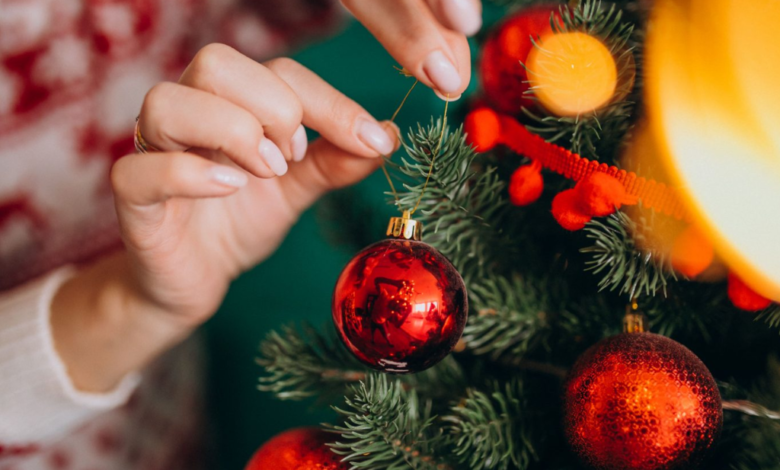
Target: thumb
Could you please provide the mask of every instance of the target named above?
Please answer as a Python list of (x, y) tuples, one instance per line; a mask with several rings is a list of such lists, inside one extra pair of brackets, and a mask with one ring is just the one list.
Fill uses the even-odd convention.
[[(299, 213), (306, 209), (325, 193), (332, 190), (342, 188), (356, 183), (368, 176), (380, 166), (382, 162), (381, 158), (367, 158), (352, 154), (336, 146), (327, 140), (320, 138), (310, 145), (305, 159), (299, 163), (291, 166), (288, 174), (278, 180), (291, 207)], [(398, 135), (398, 129), (394, 124), (384, 121), (383, 126), (393, 135)], [(395, 146), (399, 145), (396, 138)]]

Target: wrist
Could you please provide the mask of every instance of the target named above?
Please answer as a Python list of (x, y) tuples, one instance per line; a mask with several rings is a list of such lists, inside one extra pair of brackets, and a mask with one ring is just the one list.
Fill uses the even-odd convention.
[(54, 297), (51, 307), (51, 322), (54, 344), (76, 388), (83, 391), (100, 392), (111, 390), (129, 373), (141, 369), (160, 354), (184, 338), (192, 331), (192, 327), (173, 320), (173, 316), (144, 296), (133, 275), (125, 252), (118, 252), (84, 268), (62, 285)]

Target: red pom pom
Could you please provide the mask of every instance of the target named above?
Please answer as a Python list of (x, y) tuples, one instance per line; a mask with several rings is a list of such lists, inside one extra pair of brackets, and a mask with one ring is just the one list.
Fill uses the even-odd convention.
[(552, 213), (554, 217), (563, 228), (572, 231), (581, 230), (592, 217), (581, 212), (577, 204), (579, 197), (575, 189), (570, 189), (561, 192), (555, 196), (552, 202)]
[(606, 216), (612, 214), (624, 204), (629, 204), (636, 203), (636, 197), (629, 196), (626, 192), (625, 187), (614, 177), (605, 173), (599, 172), (594, 172), (578, 182), (575, 188), (578, 194), (579, 209), (584, 213), (594, 216)]
[(764, 309), (770, 306), (771, 300), (764, 297), (754, 291), (748, 286), (735, 274), (730, 272), (728, 276), (728, 295), (734, 306), (742, 310), (754, 312)]
[(540, 196), (544, 187), (544, 183), (541, 171), (541, 164), (534, 162), (529, 165), (525, 165), (517, 168), (511, 177), (509, 187), (509, 194), (511, 203), (518, 206), (524, 206), (535, 202)]
[(466, 133), (466, 142), (474, 147), (477, 152), (484, 152), (488, 151), (498, 144), (501, 136), (501, 125), (498, 114), (490, 108), (482, 107), (473, 110), (466, 116), (464, 126)]
[(714, 258), (714, 248), (708, 239), (700, 232), (696, 226), (691, 225), (678, 235), (673, 244), (671, 252), (671, 263), (675, 270), (690, 278), (694, 278), (703, 272), (712, 262)]

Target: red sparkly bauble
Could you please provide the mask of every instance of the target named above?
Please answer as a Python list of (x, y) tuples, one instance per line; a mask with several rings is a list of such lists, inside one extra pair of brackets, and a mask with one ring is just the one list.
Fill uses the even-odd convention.
[(550, 16), (558, 10), (550, 7), (534, 7), (522, 10), (505, 21), (496, 28), (483, 46), (480, 71), (484, 93), (491, 106), (504, 113), (518, 114), (523, 106), (529, 107), (534, 106), (534, 101), (525, 92), (529, 87), (526, 71), (521, 62), (525, 62), (533, 46), (532, 40), (551, 31)]
[(317, 428), (298, 428), (281, 433), (276, 436), (259, 448), (245, 468), (247, 470), (349, 470), (350, 464), (341, 462), (341, 457), (331, 451), (326, 444), (334, 441), (334, 435)]
[(418, 372), (436, 364), (450, 352), (461, 336), (467, 317), (467, 297), (464, 283), (459, 273), (445, 257), (429, 245), (419, 241), (400, 239), (388, 239), (367, 247), (349, 262), (338, 279), (332, 301), (333, 319), (343, 343), (360, 360), (373, 368), (386, 372), (399, 373)]
[(723, 420), (721, 398), (713, 377), (698, 357), (682, 345), (665, 337), (649, 333), (624, 333), (601, 341), (584, 353), (571, 370), (565, 384), (564, 401), (564, 426), (567, 439), (575, 452), (587, 465), (600, 470), (659, 470), (690, 469), (700, 463), (719, 435)]

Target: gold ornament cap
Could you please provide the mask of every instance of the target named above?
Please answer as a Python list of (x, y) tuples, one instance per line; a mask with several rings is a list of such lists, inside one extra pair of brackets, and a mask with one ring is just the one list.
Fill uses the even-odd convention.
[(632, 301), (626, 308), (626, 313), (623, 319), (623, 331), (626, 333), (641, 333), (646, 331), (646, 325), (647, 321), (645, 316), (642, 312), (638, 310), (638, 305), (636, 301)]
[(404, 209), (402, 217), (392, 217), (390, 220), (387, 231), (387, 236), (397, 238), (409, 240), (421, 241), (422, 224), (415, 220), (411, 219), (411, 212)]

